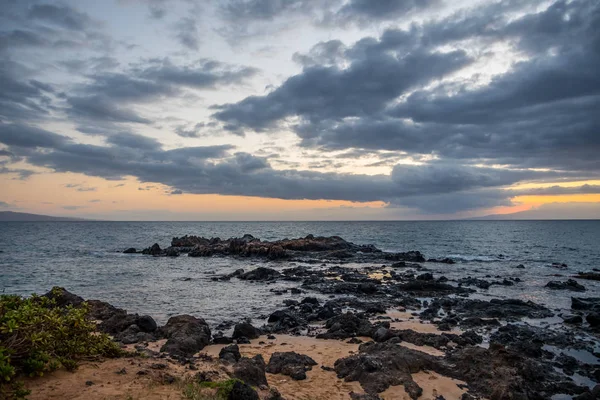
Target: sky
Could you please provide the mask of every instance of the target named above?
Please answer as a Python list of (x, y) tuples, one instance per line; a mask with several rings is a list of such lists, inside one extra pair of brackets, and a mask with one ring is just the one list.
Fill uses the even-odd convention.
[(511, 213), (523, 218), (600, 218), (600, 2), (596, 0), (547, 1), (533, 0), (91, 0), (0, 0), (0, 210), (115, 220), (392, 220), (459, 219)]

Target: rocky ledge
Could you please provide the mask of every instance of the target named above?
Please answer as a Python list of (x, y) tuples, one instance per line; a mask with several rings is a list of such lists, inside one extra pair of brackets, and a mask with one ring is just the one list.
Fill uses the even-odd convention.
[[(257, 257), (274, 260), (311, 259), (349, 260), (362, 262), (372, 260), (381, 260), (415, 262), (426, 262), (425, 258), (419, 251), (413, 251), (398, 253), (384, 252), (372, 245), (359, 245), (349, 242), (338, 236), (324, 237), (318, 237), (311, 235), (301, 238), (272, 241), (263, 241), (251, 235), (247, 234), (240, 238), (232, 238), (224, 240), (219, 238), (207, 238), (195, 236), (176, 237), (172, 239), (170, 247), (163, 249), (156, 243), (138, 253), (146, 255), (176, 257), (183, 254), (193, 257), (227, 256), (236, 257)], [(128, 248), (122, 252), (128, 254), (135, 254), (139, 252), (134, 248)], [(432, 260), (436, 262), (451, 262), (448, 260)]]

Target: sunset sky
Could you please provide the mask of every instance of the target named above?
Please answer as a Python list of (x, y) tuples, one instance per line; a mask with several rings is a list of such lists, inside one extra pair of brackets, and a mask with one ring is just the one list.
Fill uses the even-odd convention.
[(549, 1), (525, 0), (169, 0), (0, 0), (0, 210), (115, 220), (328, 220), (451, 219), (513, 213), (522, 218), (600, 218), (600, 2), (596, 0)]

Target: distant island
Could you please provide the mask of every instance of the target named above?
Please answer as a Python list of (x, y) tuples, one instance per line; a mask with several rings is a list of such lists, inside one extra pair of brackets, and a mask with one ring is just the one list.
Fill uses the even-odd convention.
[(23, 221), (86, 221), (86, 219), (79, 218), (61, 217), (24, 213), (8, 211), (0, 211), (0, 222)]

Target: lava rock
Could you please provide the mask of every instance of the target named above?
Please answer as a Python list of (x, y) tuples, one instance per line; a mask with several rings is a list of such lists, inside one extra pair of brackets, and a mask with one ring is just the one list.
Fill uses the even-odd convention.
[(259, 268), (237, 275), (239, 279), (253, 281), (269, 281), (278, 279), (281, 275), (279, 272), (273, 269), (264, 267), (259, 267)]
[(566, 290), (577, 291), (582, 292), (586, 290), (586, 288), (573, 279), (569, 279), (565, 282), (555, 281), (551, 281), (546, 284), (545, 287), (550, 289), (557, 290)]
[(241, 359), (242, 357), (240, 353), (238, 345), (234, 344), (230, 345), (222, 348), (220, 352), (219, 353), (219, 359), (227, 361), (233, 363), (235, 363)]
[(162, 346), (161, 351), (177, 356), (190, 357), (210, 344), (211, 334), (210, 328), (204, 319), (198, 318), (188, 315), (173, 316), (169, 319), (166, 325), (160, 328), (160, 332), (168, 341)]
[(263, 385), (268, 386), (265, 370), (266, 367), (265, 362), (261, 355), (257, 355), (252, 358), (242, 357), (234, 366), (233, 373), (234, 377), (239, 379), (253, 386), (259, 386)]
[(249, 339), (255, 339), (259, 337), (261, 333), (259, 329), (256, 328), (247, 322), (243, 322), (235, 325), (232, 337), (234, 339), (238, 339), (242, 337), (245, 337)]
[(266, 372), (274, 374), (281, 374), (290, 376), (293, 380), (302, 380), (306, 379), (306, 371), (313, 369), (311, 367), (318, 364), (310, 357), (293, 352), (274, 352), (272, 355), (266, 367)]

